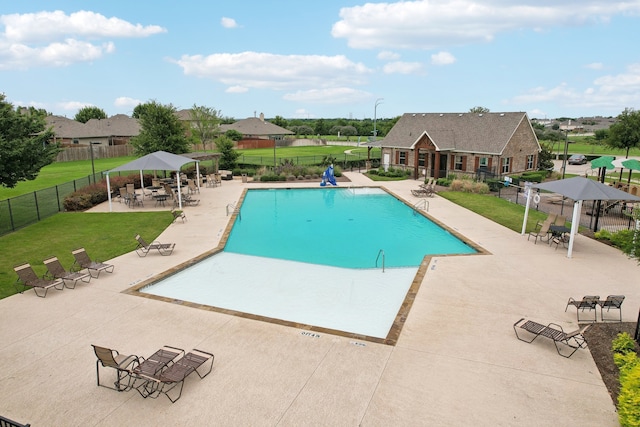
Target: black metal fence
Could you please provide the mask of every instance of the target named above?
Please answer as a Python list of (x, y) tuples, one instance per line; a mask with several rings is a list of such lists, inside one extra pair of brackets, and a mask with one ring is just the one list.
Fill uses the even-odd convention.
[(285, 160), (295, 165), (307, 166), (322, 165), (326, 160), (328, 156), (331, 156), (334, 160), (334, 164), (341, 166), (344, 169), (349, 169), (360, 164), (364, 167), (366, 161), (369, 160), (377, 164), (379, 166), (380, 157), (379, 153), (373, 153), (368, 160), (367, 154), (361, 153), (345, 153), (341, 155), (331, 155), (287, 156), (263, 156), (241, 155), (237, 160), (238, 164), (249, 166), (251, 165), (263, 167), (273, 167), (275, 162), (276, 166), (282, 164)]

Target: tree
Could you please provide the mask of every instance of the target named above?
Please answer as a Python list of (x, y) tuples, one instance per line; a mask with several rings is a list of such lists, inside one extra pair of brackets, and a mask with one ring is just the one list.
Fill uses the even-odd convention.
[(27, 109), (23, 108), (14, 109), (13, 105), (5, 101), (5, 95), (0, 93), (0, 185), (13, 189), (19, 181), (32, 180), (36, 178), (41, 168), (53, 162), (59, 150), (58, 145), (47, 143), (55, 136), (51, 129), (45, 130), (46, 126), (45, 118), (47, 113), (43, 110), (38, 110), (32, 107)]
[(233, 141), (238, 141), (242, 139), (243, 137), (242, 133), (236, 130), (232, 129), (229, 130), (225, 132), (225, 136)]
[(140, 114), (138, 118), (141, 128), (139, 135), (131, 139), (131, 145), (133, 146), (135, 154), (141, 156), (161, 150), (175, 154), (179, 154), (189, 152), (189, 143), (185, 134), (185, 128), (179, 119), (176, 114), (176, 109), (171, 104), (163, 105), (154, 100), (136, 108), (141, 107), (139, 110)]
[(92, 119), (106, 119), (107, 117), (106, 113), (101, 109), (97, 107), (93, 106), (87, 106), (80, 109), (76, 114), (74, 118), (77, 122), (85, 123)]
[(221, 112), (213, 108), (202, 106), (198, 106), (194, 104), (191, 110), (191, 128), (192, 134), (203, 144), (205, 151), (207, 142), (213, 140), (219, 131), (220, 117)]
[(606, 143), (609, 147), (626, 150), (626, 157), (628, 157), (630, 148), (640, 147), (640, 111), (637, 111), (631, 108), (626, 108), (617, 118), (616, 122), (609, 127), (609, 134)]
[(490, 112), (490, 110), (488, 108), (480, 106), (477, 106), (472, 108), (468, 111), (471, 113), (478, 114), (485, 114)]
[(222, 136), (217, 139), (215, 143), (218, 151), (221, 155), (219, 166), (222, 169), (229, 170), (233, 170), (237, 165), (237, 160), (240, 154), (234, 150), (234, 141), (230, 138), (226, 136)]
[(545, 143), (541, 143), (541, 150), (538, 156), (538, 170), (552, 170), (554, 166), (553, 159), (552, 144)]
[(277, 114), (273, 120), (271, 120), (272, 125), (273, 124), (279, 126), (283, 128), (287, 128), (288, 123), (287, 120), (282, 117), (278, 115)]

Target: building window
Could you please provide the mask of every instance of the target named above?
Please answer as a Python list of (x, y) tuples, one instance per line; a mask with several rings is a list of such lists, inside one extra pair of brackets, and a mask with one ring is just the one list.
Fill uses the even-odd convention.
[(463, 164), (464, 158), (465, 157), (456, 155), (455, 157), (454, 166), (454, 170), (463, 170)]
[(509, 173), (511, 168), (511, 165), (510, 158), (503, 158), (502, 161), (502, 173), (505, 174)]
[(488, 168), (488, 158), (486, 157), (480, 157), (479, 160), (479, 167), (482, 168)]
[(528, 155), (527, 158), (527, 170), (535, 169), (534, 168), (534, 155)]
[(424, 168), (426, 164), (426, 154), (428, 154), (424, 152), (420, 152), (418, 158), (419, 167), (422, 168)]
[(75, 138), (74, 138), (72, 142), (74, 144), (79, 144), (79, 140)]
[(407, 163), (407, 152), (405, 151), (400, 151), (399, 154), (399, 164), (404, 165), (408, 164)]

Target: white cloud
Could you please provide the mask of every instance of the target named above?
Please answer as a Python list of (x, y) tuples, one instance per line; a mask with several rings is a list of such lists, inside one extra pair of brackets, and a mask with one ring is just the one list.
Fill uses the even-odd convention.
[(538, 104), (548, 102), (552, 102), (567, 108), (591, 108), (614, 114), (621, 112), (624, 108), (640, 104), (640, 63), (629, 65), (625, 72), (615, 75), (606, 75), (593, 80), (593, 86), (581, 90), (576, 88), (570, 87), (565, 83), (560, 84), (553, 88), (540, 87), (532, 88), (526, 93), (508, 100), (507, 104)]
[(225, 28), (236, 28), (239, 26), (238, 25), (235, 19), (226, 17), (222, 17), (220, 23), (221, 21), (221, 25)]
[(117, 97), (114, 102), (114, 106), (119, 107), (131, 108), (135, 107), (140, 104), (143, 104), (143, 101), (134, 98), (126, 97)]
[(408, 62), (396, 61), (384, 65), (383, 70), (384, 74), (417, 74), (423, 72), (423, 64), (416, 62)]
[(306, 119), (311, 118), (315, 118), (315, 116), (305, 109), (303, 108), (298, 108), (300, 109), (296, 109), (294, 113), (293, 118), (304, 118)]
[(390, 51), (383, 51), (378, 53), (377, 58), (381, 60), (390, 61), (398, 60), (400, 58), (400, 54)]
[(245, 93), (249, 91), (249, 88), (242, 86), (230, 86), (232, 87), (228, 87), (225, 91), (227, 93)]
[(252, 52), (222, 53), (205, 56), (201, 55), (183, 55), (179, 60), (175, 61), (183, 70), (185, 75), (211, 79), (232, 87), (236, 86), (265, 89), (280, 90), (306, 89), (310, 87), (317, 88), (331, 88), (363, 84), (365, 77), (371, 73), (370, 69), (360, 63), (355, 63), (341, 55), (332, 56), (314, 55), (280, 55), (268, 53)]
[(592, 63), (585, 65), (585, 68), (596, 70), (600, 70), (604, 68), (604, 66), (602, 63), (598, 62), (593, 62), (595, 63)]
[(89, 107), (94, 106), (93, 104), (84, 102), (76, 101), (67, 101), (65, 102), (61, 102), (57, 104), (57, 107), (63, 110), (68, 111), (72, 111), (76, 112), (81, 109), (85, 107)]
[(347, 39), (349, 47), (368, 49), (433, 49), (441, 47), (491, 41), (497, 34), (525, 29), (538, 30), (559, 26), (568, 27), (609, 20), (613, 16), (619, 14), (639, 14), (640, 2), (619, 0), (569, 0), (561, 2), (525, 0), (506, 1), (502, 0), (418, 0), (397, 2), (367, 3), (363, 5), (342, 8), (339, 14), (341, 19), (332, 26), (332, 37)]
[(363, 102), (368, 100), (373, 96), (367, 92), (345, 87), (341, 87), (339, 88), (332, 88), (318, 89), (302, 90), (292, 93), (288, 93), (283, 96), (283, 99), (288, 101), (314, 103), (327, 104), (346, 104)]
[(453, 64), (456, 60), (456, 59), (453, 55), (448, 52), (443, 51), (436, 54), (431, 55), (431, 63), (435, 65), (446, 65)]
[(96, 39), (115, 37), (144, 37), (167, 31), (163, 28), (153, 25), (149, 26), (135, 25), (115, 17), (107, 18), (103, 15), (88, 11), (81, 11), (68, 15), (61, 11), (0, 15), (0, 28), (4, 25), (4, 31), (0, 33), (0, 69), (24, 69), (43, 66), (66, 66), (79, 62), (91, 62), (116, 51), (112, 40), (97, 44)]

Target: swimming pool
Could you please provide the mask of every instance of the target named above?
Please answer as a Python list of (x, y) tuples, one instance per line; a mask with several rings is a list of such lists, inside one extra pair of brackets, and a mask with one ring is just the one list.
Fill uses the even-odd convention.
[[(307, 189), (247, 190), (240, 210), (222, 253), (207, 258), (140, 290), (144, 293), (200, 304), (234, 314), (296, 326), (304, 325), (305, 329), (322, 330), (383, 340), (387, 339), (392, 329), (398, 334), (401, 327), (391, 328), (408, 313), (407, 294), (417, 292), (421, 278), (418, 268), (427, 254), (447, 255), (477, 253), (475, 249), (383, 190), (371, 188), (330, 189)], [(385, 270), (379, 256), (380, 248), (385, 252)]]

